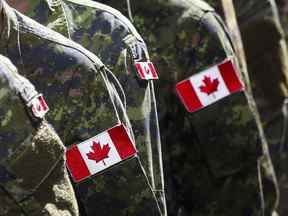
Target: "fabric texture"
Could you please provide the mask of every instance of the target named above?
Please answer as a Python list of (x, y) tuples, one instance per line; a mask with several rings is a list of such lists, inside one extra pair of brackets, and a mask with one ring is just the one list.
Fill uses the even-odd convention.
[[(164, 149), (164, 161), (166, 173), (169, 214), (181, 216), (188, 215), (233, 215), (237, 216), (256, 215), (263, 213), (263, 204), (267, 215), (273, 211), (277, 197), (277, 187), (268, 149), (251, 92), (238, 93), (204, 109), (196, 114), (188, 114), (174, 92), (176, 83), (210, 66), (218, 63), (226, 58), (234, 55), (233, 45), (222, 21), (212, 8), (204, 2), (199, 0), (182, 1), (177, 0), (159, 1), (144, 0), (130, 2), (135, 13), (134, 24), (143, 33), (143, 37), (151, 49), (150, 55), (158, 70), (159, 80), (155, 97), (157, 98), (162, 141)], [(90, 179), (76, 188), (86, 208), (88, 215), (94, 215), (100, 212), (104, 215), (150, 215), (157, 214), (157, 209), (146, 187), (139, 196), (139, 188), (146, 184), (137, 161), (133, 160), (129, 165), (129, 169), (113, 169), (95, 179)], [(93, 7), (82, 7), (89, 1), (84, 1), (79, 6), (74, 0), (65, 2), (58, 7), (52, 8), (58, 4), (49, 4), (50, 10), (54, 12), (54, 17), (47, 19), (47, 13), (30, 14), (41, 18), (37, 20), (63, 33), (87, 47), (97, 46), (101, 60), (106, 59), (108, 67), (113, 62), (121, 63), (110, 53), (116, 53), (120, 43), (116, 46), (104, 46), (96, 41), (92, 42), (98, 36), (102, 42), (110, 44), (114, 37), (97, 34), (88, 27), (95, 26), (102, 32), (112, 34), (116, 30), (115, 35), (125, 37), (127, 42), (138, 40), (133, 37), (131, 41), (128, 33), (115, 22), (111, 22), (115, 17), (103, 12), (98, 14), (98, 18), (105, 18), (102, 23), (93, 25), (91, 16), (95, 15)], [(118, 70), (115, 66), (113, 71), (125, 89), (127, 105), (127, 114), (131, 119), (136, 138), (146, 140), (145, 136), (141, 137), (142, 129), (142, 124), (133, 123), (140, 119), (145, 121), (153, 127), (158, 125), (148, 121), (158, 118), (145, 119), (140, 113), (148, 113), (154, 115), (150, 110), (155, 108), (155, 103), (150, 101), (153, 96), (153, 89), (145, 87), (146, 83), (136, 79), (126, 80), (130, 76), (136, 76), (132, 69), (128, 76), (119, 76), (125, 70)], [(125, 1), (103, 0), (103, 2), (124, 11), (127, 9)], [(134, 50), (142, 50), (143, 45), (133, 46), (131, 50), (132, 56), (135, 60), (140, 55)], [(245, 84), (249, 84), (248, 76), (241, 71), (240, 75)], [(73, 24), (63, 21), (63, 6), (66, 11), (67, 20), (73, 20)], [(142, 110), (141, 101), (151, 105)], [(47, 4), (43, 2), (38, 9), (45, 8)], [(110, 176), (122, 176), (119, 180)], [(138, 95), (145, 95), (144, 101)], [(144, 86), (144, 88), (135, 88), (135, 86)], [(158, 160), (160, 154), (154, 154)], [(144, 144), (143, 153), (147, 152)], [(110, 193), (117, 190), (117, 195)], [(106, 207), (113, 203), (113, 208)], [(108, 188), (107, 182), (113, 187)], [(98, 203), (97, 210), (94, 203)], [(236, 65), (238, 59), (234, 59)], [(113, 87), (119, 86), (114, 83)], [(107, 204), (106, 200), (112, 201)], [(111, 20), (110, 24), (106, 20)]]
[[(1, 169), (0, 176), (1, 199), (0, 208), (0, 215), (52, 215), (68, 215), (75, 216), (79, 215), (76, 200), (64, 163), (64, 145), (53, 128), (44, 120), (34, 123), (28, 113), (29, 108), (26, 104), (30, 98), (38, 94), (33, 85), (25, 78), (18, 74), (16, 67), (5, 57), (0, 54), (0, 74), (1, 110), (1, 130), (0, 135), (1, 139), (0, 143), (1, 155), (0, 165)], [(48, 206), (53, 206), (53, 211), (48, 209)], [(62, 214), (62, 211), (67, 213)]]
[[(160, 79), (157, 93), (160, 127), (165, 159), (164, 160), (166, 175), (169, 212), (173, 215), (263, 215), (261, 206), (265, 205), (265, 211), (267, 215), (272, 213), (277, 201), (277, 185), (273, 168), (271, 162), (267, 144), (252, 94), (248, 91), (231, 96), (192, 115), (187, 113), (174, 92), (176, 83), (208, 67), (219, 63), (229, 56), (234, 56), (233, 44), (220, 17), (207, 5), (201, 1), (152, 1), (144, 0), (142, 1), (132, 1), (131, 6), (134, 11), (134, 25), (143, 33), (143, 37), (149, 46), (153, 48), (151, 60), (157, 65)], [(127, 6), (124, 1), (102, 0), (107, 4), (112, 5), (118, 9), (125, 11)], [(240, 76), (245, 84), (249, 84), (248, 76), (241, 70)]]
[[(114, 75), (108, 74), (107, 78), (112, 84), (112, 88), (118, 88), (119, 84), (123, 87), (123, 91), (119, 95), (124, 102), (128, 117), (130, 119), (133, 132), (132, 136), (139, 151), (139, 157), (145, 171), (143, 175), (143, 170), (135, 167), (139, 163), (138, 159), (127, 162), (113, 169), (119, 169), (120, 177), (126, 179), (130, 179), (134, 176), (138, 177), (126, 184), (134, 185), (132, 189), (121, 194), (123, 205), (117, 205), (119, 196), (115, 196), (122, 186), (119, 182), (114, 188), (108, 189), (104, 187), (96, 193), (92, 190), (98, 187), (92, 180), (88, 189), (87, 184), (77, 184), (77, 189), (89, 215), (96, 214), (95, 204), (91, 202), (102, 193), (108, 201), (97, 204), (105, 206), (116, 204), (114, 209), (108, 208), (104, 214), (112, 215), (120, 211), (124, 213), (129, 212), (137, 215), (145, 211), (146, 205), (150, 206), (151, 214), (159, 214), (150, 186), (157, 195), (159, 204), (161, 205), (161, 211), (165, 214), (166, 209), (162, 169), (162, 157), (159, 126), (158, 125), (158, 120), (153, 81), (142, 80), (137, 74), (135, 63), (139, 63), (149, 61), (149, 57), (146, 45), (144, 41), (130, 21), (118, 11), (106, 5), (91, 1), (74, 0), (62, 1), (30, 0), (26, 1), (27, 7), (26, 14), (34, 19), (74, 40), (98, 56), (112, 71)], [(114, 180), (107, 175), (103, 181), (103, 184), (111, 185)], [(102, 181), (97, 176), (94, 181)], [(95, 127), (92, 123), (88, 127)], [(147, 177), (149, 185), (145, 182)], [(88, 119), (90, 116), (81, 117)], [(104, 191), (109, 189), (110, 193)], [(131, 200), (126, 198), (131, 196)]]
[[(119, 84), (115, 88), (109, 80), (107, 75), (111, 73), (96, 56), (78, 44), (24, 16), (11, 8), (3, 1), (3, 23), (5, 24), (2, 29), (0, 49), (1, 53), (9, 57), (14, 65), (19, 69), (19, 73), (24, 76), (32, 82), (37, 90), (43, 94), (50, 108), (46, 116), (48, 122), (52, 125), (63, 142), (67, 146), (79, 141), (87, 139), (104, 130), (120, 122), (122, 122), (131, 131), (129, 121), (120, 97), (118, 94)], [(57, 211), (57, 203), (52, 203), (47, 207), (52, 215), (62, 214)], [(11, 137), (18, 135), (19, 131), (10, 130)], [(33, 198), (30, 203), (25, 206), (26, 209), (34, 203)], [(73, 215), (78, 215), (76, 207), (71, 213)], [(8, 143), (9, 137), (6, 136), (2, 143)], [(62, 166), (59, 165), (64, 173), (66, 173), (62, 162)], [(61, 185), (61, 194), (66, 186)], [(59, 182), (65, 182), (63, 178), (58, 178)], [(45, 202), (49, 203), (48, 197)], [(60, 204), (59, 197), (56, 198)], [(56, 169), (54, 174), (57, 175)]]
[(288, 93), (288, 67), (287, 60), (288, 56), (287, 49), (287, 43), (285, 40), (285, 34), (280, 22), (279, 14), (276, 5), (275, 0), (255, 1), (243, 1), (234, 1), (236, 15), (239, 22), (239, 26), (242, 36), (243, 42), (247, 57), (247, 64), (252, 83), (252, 88), (261, 117), (271, 152), (272, 159), (279, 182), (280, 197), (279, 210), (279, 215), (287, 215), (286, 199), (287, 195), (287, 189), (285, 185), (287, 184), (287, 173), (286, 169), (287, 157), (287, 149), (286, 145), (287, 141), (287, 109), (286, 100)]

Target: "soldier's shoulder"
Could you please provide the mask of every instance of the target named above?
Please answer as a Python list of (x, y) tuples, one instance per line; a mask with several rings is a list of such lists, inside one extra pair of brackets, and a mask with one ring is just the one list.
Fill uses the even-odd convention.
[(201, 0), (188, 0), (184, 1), (187, 2), (190, 6), (190, 7), (195, 9), (196, 10), (200, 10), (208, 12), (210, 11), (214, 11), (214, 8), (212, 7), (207, 3)]
[[(19, 30), (23, 33), (27, 33), (29, 35), (26, 37), (36, 37), (41, 39), (42, 44), (47, 43), (55, 51), (62, 52), (61, 58), (74, 59), (73, 62), (78, 63), (76, 64), (81, 64), (90, 69), (94, 69), (94, 68), (98, 69), (104, 66), (100, 59), (92, 53), (87, 50), (79, 44), (67, 38), (59, 33), (44, 26), (30, 18), (18, 12), (15, 12), (18, 19)], [(37, 44), (41, 44), (40, 42)], [(33, 43), (33, 41), (30, 42)]]
[(170, 8), (174, 10), (175, 11), (182, 11), (181, 19), (179, 20), (180, 22), (188, 19), (190, 20), (199, 21), (203, 16), (204, 15), (209, 12), (213, 12), (215, 11), (214, 8), (205, 2), (201, 0), (168, 0)]
[(123, 15), (120, 11), (110, 6), (97, 2), (93, 1), (73, 0), (65, 0), (64, 2), (69, 5), (70, 4), (81, 6), (82, 12), (84, 6), (91, 14), (91, 9), (95, 9), (95, 11), (100, 12), (103, 19), (108, 20), (112, 23), (111, 24), (117, 20), (117, 23), (133, 34), (138, 40), (143, 41), (142, 37), (140, 35), (134, 26), (127, 17)]
[(191, 9), (189, 10), (200, 11), (205, 12), (214, 11), (214, 8), (210, 6), (210, 5), (205, 2), (201, 0), (170, 0), (171, 3), (176, 6), (181, 6), (187, 8)]
[[(0, 89), (6, 88), (4, 89), (11, 89), (12, 91), (13, 86), (10, 82), (9, 84), (10, 79), (13, 77), (12, 74), (16, 72), (14, 71), (17, 71), (16, 67), (13, 64), (8, 58), (2, 55), (0, 55)], [(10, 77), (9, 74), (11, 74), (12, 75)]]
[(114, 19), (116, 18), (120, 20), (125, 24), (130, 24), (130, 21), (119, 11), (114, 8), (104, 4), (97, 2), (92, 1), (74, 0), (64, 0), (64, 1), (67, 5), (72, 4), (75, 6), (81, 6), (81, 11), (84, 11), (84, 9), (89, 9), (90, 14), (91, 12), (90, 8), (91, 9), (94, 9), (103, 13), (107, 16), (107, 19)]

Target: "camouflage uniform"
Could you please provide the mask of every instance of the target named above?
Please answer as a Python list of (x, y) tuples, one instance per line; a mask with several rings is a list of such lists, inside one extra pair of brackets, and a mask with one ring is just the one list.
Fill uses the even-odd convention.
[(1, 123), (0, 140), (0, 152), (1, 156), (0, 165), (0, 215), (6, 216), (23, 215), (61, 215), (74, 216), (78, 215), (78, 209), (72, 186), (70, 183), (68, 175), (64, 167), (64, 146), (52, 127), (43, 119), (37, 119), (32, 115), (28, 115), (29, 109), (26, 105), (34, 97), (38, 95), (33, 85), (26, 79), (18, 74), (16, 69), (8, 59), (0, 55), (0, 84), (1, 100), (0, 119)]
[[(124, 90), (123, 94), (126, 102), (127, 113), (132, 125), (136, 145), (139, 151), (139, 156), (146, 171), (148, 171), (147, 176), (152, 187), (155, 192), (161, 206), (161, 210), (165, 215), (165, 198), (162, 172), (160, 135), (159, 130), (153, 81), (142, 80), (138, 77), (134, 67), (134, 63), (140, 61), (148, 61), (149, 57), (145, 42), (127, 18), (123, 16), (120, 12), (108, 6), (98, 3), (90, 1), (74, 0), (52, 1), (38, 0), (26, 0), (27, 7), (23, 7), (23, 0), (20, 5), (10, 1), (11, 4), (24, 11), (27, 15), (79, 43), (100, 57), (103, 62), (110, 68), (118, 79)], [(105, 214), (112, 215), (120, 211), (131, 214), (139, 215), (142, 213), (148, 214), (144, 208), (150, 205), (149, 209), (153, 209), (153, 214), (158, 214), (150, 189), (145, 182), (145, 178), (138, 164), (138, 160), (134, 159), (126, 163), (123, 167), (119, 168), (118, 175), (125, 179), (129, 179), (130, 190), (123, 192), (119, 186), (121, 184), (116, 182), (116, 187), (107, 191), (107, 187), (98, 188), (96, 193), (97, 184), (101, 177), (94, 178), (98, 182), (94, 185), (93, 180), (78, 185), (77, 189), (87, 209), (87, 214), (95, 215), (100, 210), (95, 208), (96, 201), (99, 206), (107, 206), (116, 205), (113, 209), (105, 210)], [(115, 181), (108, 175), (102, 175), (104, 185), (115, 185)], [(119, 196), (125, 204), (117, 206)], [(138, 177), (132, 181), (133, 175)], [(106, 197), (105, 201), (101, 201), (104, 196)], [(119, 85), (114, 82), (115, 86)], [(121, 192), (121, 196), (117, 195)]]
[[(153, 48), (152, 59), (157, 61), (161, 79), (159, 88), (162, 94), (158, 97), (160, 101), (160, 113), (162, 132), (164, 132), (166, 165), (168, 169), (167, 176), (169, 180), (168, 184), (170, 215), (183, 215), (187, 214), (200, 215), (259, 215), (261, 203), (259, 194), (260, 186), (264, 186), (267, 215), (271, 212), (276, 198), (273, 170), (270, 166), (269, 156), (261, 128), (255, 118), (256, 113), (250, 93), (239, 93), (195, 114), (187, 114), (177, 98), (172, 92), (176, 82), (192, 74), (204, 68), (209, 65), (217, 63), (233, 52), (230, 44), (221, 22), (210, 7), (199, 1), (162, 1), (153, 2), (145, 0), (134, 2), (137, 13), (135, 20), (138, 27), (144, 31), (146, 39)], [(257, 162), (268, 165), (268, 173), (263, 173), (263, 185), (259, 184), (257, 173)], [(104, 1), (123, 9), (123, 1), (112, 1)], [(104, 199), (100, 195), (98, 201)], [(250, 107), (248, 107), (247, 97), (249, 102)]]
[(252, 89), (255, 96), (256, 102), (260, 112), (261, 118), (272, 154), (272, 158), (279, 181), (280, 191), (280, 195), (279, 215), (286, 215), (288, 211), (286, 206), (287, 194), (287, 165), (287, 149), (286, 145), (287, 139), (287, 125), (288, 121), (287, 110), (287, 102), (284, 101), (288, 94), (288, 64), (287, 60), (288, 56), (287, 50), (287, 46), (283, 29), (281, 25), (276, 5), (274, 0), (256, 1), (243, 1), (234, 1), (235, 9), (238, 19), (244, 46), (247, 57), (247, 62), (249, 74), (252, 82)]
[[(251, 1), (235, 1), (235, 8), (238, 19), (244, 45), (247, 57), (248, 68), (252, 82), (253, 91), (255, 95), (256, 101), (263, 121), (268, 122), (275, 116), (275, 113), (280, 111), (283, 101), (288, 93), (288, 65), (286, 59), (288, 58), (287, 47), (284, 36), (284, 33), (280, 23), (277, 9), (274, 0), (256, 1), (249, 0)], [(271, 86), (275, 86), (272, 89)]]
[[(270, 159), (267, 144), (262, 129), (252, 94), (248, 91), (231, 96), (203, 110), (193, 114), (187, 114), (173, 91), (176, 83), (193, 74), (234, 54), (231, 42), (222, 22), (213, 9), (203, 2), (198, 0), (182, 1), (153, 1), (143, 0), (141, 1), (132, 1), (132, 11), (135, 11), (135, 24), (143, 33), (148, 45), (154, 48), (151, 57), (158, 67), (160, 76), (158, 102), (159, 106), (160, 127), (164, 145), (166, 180), (168, 180), (168, 206), (172, 215), (261, 215), (265, 207), (265, 215), (271, 215), (277, 200), (276, 180)], [(106, 3), (120, 9), (127, 8), (123, 1), (102, 0)], [(242, 76), (249, 90), (247, 75), (242, 72)]]
[[(61, 35), (53, 31), (48, 29), (32, 20), (13, 10), (3, 1), (4, 7), (2, 12), (3, 16), (1, 28), (2, 32), (0, 46), (0, 53), (4, 54), (9, 57), (14, 64), (19, 68), (20, 73), (30, 80), (40, 92), (42, 92), (50, 106), (50, 111), (47, 115), (47, 119), (54, 127), (62, 141), (67, 145), (81, 141), (91, 137), (120, 122), (124, 123), (131, 131), (130, 125), (123, 105), (117, 91), (120, 89), (120, 85), (114, 86), (110, 79), (112, 79), (109, 71), (97, 57), (79, 45), (67, 39)], [(101, 190), (101, 178), (99, 180), (97, 189)], [(53, 210), (53, 206), (48, 207)], [(119, 176), (114, 173), (116, 178)], [(12, 112), (11, 115), (16, 114)], [(137, 176), (134, 178), (141, 178)]]

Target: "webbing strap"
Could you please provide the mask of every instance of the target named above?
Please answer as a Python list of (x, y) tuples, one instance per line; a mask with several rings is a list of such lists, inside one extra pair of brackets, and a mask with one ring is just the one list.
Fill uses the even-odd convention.
[(131, 53), (132, 57), (135, 62), (137, 62), (141, 60), (145, 60), (145, 61), (149, 60), (149, 55), (146, 44), (142, 41), (139, 41), (134, 35), (130, 34), (121, 40), (123, 41), (123, 42), (128, 48)]
[(133, 22), (134, 22), (133, 16), (132, 13), (131, 4), (130, 0), (126, 0), (128, 12), (129, 17), (132, 23)]
[[(149, 104), (153, 106), (153, 110), (155, 111), (156, 124), (156, 128), (158, 136), (155, 144), (158, 151), (153, 153), (151, 142), (147, 142), (147, 149), (149, 166), (149, 170), (151, 178), (149, 178), (144, 167), (141, 162), (140, 158), (138, 156), (138, 160), (141, 167), (142, 171), (153, 194), (156, 200), (157, 205), (162, 216), (167, 216), (167, 210), (165, 194), (165, 185), (163, 165), (162, 150), (160, 136), (159, 122), (158, 121), (157, 106), (155, 92), (154, 88), (154, 84), (152, 80), (149, 80), (147, 85), (149, 96)], [(145, 43), (141, 41), (137, 40), (137, 38), (133, 35), (130, 34), (123, 39), (123, 43), (127, 46), (133, 59), (134, 63), (141, 61), (149, 61), (150, 57)], [(155, 187), (155, 183), (156, 177), (154, 171), (154, 163), (156, 163), (160, 170), (160, 188)], [(124, 51), (125, 61), (125, 66), (128, 74), (127, 50)], [(161, 203), (163, 208), (160, 207), (158, 199), (155, 192), (161, 192)], [(158, 160), (156, 161), (153, 160), (153, 154), (158, 155)]]

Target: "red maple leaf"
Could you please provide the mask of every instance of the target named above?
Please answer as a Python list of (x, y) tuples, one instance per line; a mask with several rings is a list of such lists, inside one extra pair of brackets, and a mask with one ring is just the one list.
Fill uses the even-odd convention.
[(93, 141), (93, 143), (92, 147), (91, 147), (93, 151), (89, 151), (91, 152), (87, 153), (88, 159), (93, 160), (97, 161), (95, 162), (97, 163), (101, 161), (103, 161), (104, 165), (106, 165), (104, 159), (109, 158), (108, 153), (109, 155), (110, 148), (108, 144), (105, 145), (104, 144), (102, 148), (99, 142), (97, 142)]
[(211, 78), (208, 76), (204, 76), (203, 83), (205, 84), (201, 86), (200, 87), (201, 92), (205, 93), (209, 95), (217, 91), (218, 89), (219, 84), (219, 80), (217, 78), (212, 80), (211, 82)]

